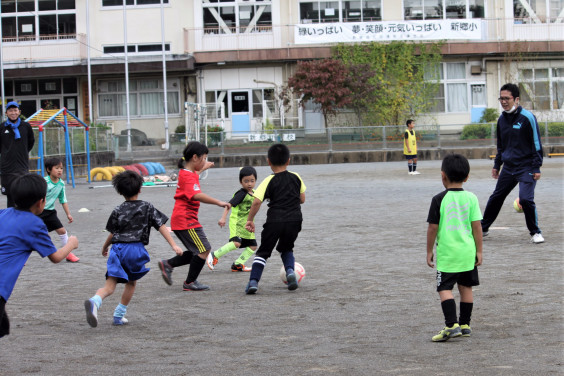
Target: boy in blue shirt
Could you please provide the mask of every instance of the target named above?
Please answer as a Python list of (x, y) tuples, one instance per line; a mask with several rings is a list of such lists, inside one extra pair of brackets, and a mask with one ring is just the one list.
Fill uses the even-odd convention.
[[(471, 336), (470, 320), (473, 306), (473, 297), (472, 286), (479, 285), (477, 266), (482, 264), (482, 234), (481, 221), (482, 217), (477, 198), (474, 194), (463, 190), (461, 185), (468, 180), (470, 169), (468, 161), (465, 157), (459, 154), (448, 154), (443, 160), (441, 170), (442, 181), (446, 190), (433, 197), (428, 216), (427, 249), (427, 265), (434, 268), (433, 257), (433, 250), (436, 240), (437, 287), (445, 320), (446, 327), (436, 335), (432, 337), (432, 342), (441, 342), (458, 336)], [(457, 283), (460, 294), (460, 316), (457, 321), (456, 306), (452, 290)]]
[(48, 257), (51, 262), (58, 263), (66, 258), (69, 253), (78, 246), (78, 239), (74, 236), (69, 237), (67, 243), (58, 250), (54, 246), (48, 233), (46, 226), (38, 216), (44, 209), (47, 184), (43, 178), (35, 174), (26, 174), (15, 179), (11, 184), (11, 193), (15, 206), (0, 211), (0, 267), (0, 337), (9, 334), (9, 320), (5, 309), (5, 305), (11, 294), (19, 275), (32, 251), (36, 251), (43, 257)]

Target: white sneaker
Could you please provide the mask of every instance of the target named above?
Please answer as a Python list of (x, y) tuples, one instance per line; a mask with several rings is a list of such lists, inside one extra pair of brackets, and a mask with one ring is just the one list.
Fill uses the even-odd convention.
[(411, 174), (415, 175), (419, 175), (421, 173), (419, 171), (415, 171)]
[(408, 175), (414, 175), (414, 173), (412, 172), (408, 172)]
[(541, 233), (535, 233), (531, 239), (531, 243), (537, 244), (542, 243), (544, 242), (544, 238)]
[(209, 252), (207, 257), (206, 259), (206, 263), (208, 267), (210, 270), (214, 270), (215, 264), (217, 264), (217, 261), (214, 262), (214, 259), (213, 252)]

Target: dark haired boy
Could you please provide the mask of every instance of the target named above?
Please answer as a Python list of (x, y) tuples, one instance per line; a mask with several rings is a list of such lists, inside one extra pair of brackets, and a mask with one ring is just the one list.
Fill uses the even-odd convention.
[(250, 279), (246, 289), (246, 294), (255, 294), (258, 289), (258, 285), (268, 258), (270, 257), (275, 246), (282, 259), (286, 273), (289, 290), (294, 290), (298, 288), (298, 282), (294, 270), (294, 256), (293, 251), (294, 245), (302, 226), (301, 204), (305, 203), (305, 195), (306, 187), (301, 178), (298, 174), (287, 170), (290, 160), (290, 152), (287, 146), (283, 144), (274, 144), (268, 149), (267, 159), (273, 173), (263, 180), (254, 193), (254, 198), (245, 227), (250, 233), (255, 231), (254, 218), (264, 200), (269, 200), (266, 220), (261, 233), (261, 244), (256, 253), (250, 275)]
[[(437, 287), (446, 324), (445, 328), (432, 338), (432, 342), (441, 342), (458, 336), (471, 336), (470, 322), (473, 305), (473, 299), (472, 286), (478, 286), (479, 282), (477, 266), (482, 264), (482, 244), (481, 213), (477, 197), (472, 193), (463, 190), (462, 186), (468, 179), (470, 168), (468, 161), (464, 156), (457, 154), (448, 154), (443, 160), (441, 170), (442, 181), (446, 190), (433, 197), (427, 220), (429, 224), (427, 234), (427, 265), (434, 268), (433, 257), (433, 249), (436, 241)], [(458, 284), (460, 295), (460, 316), (457, 320), (456, 305), (452, 291), (454, 284)]]
[(45, 200), (47, 185), (43, 178), (35, 174), (27, 174), (16, 178), (11, 184), (11, 193), (15, 206), (0, 211), (0, 266), (0, 337), (9, 334), (9, 320), (5, 309), (5, 305), (11, 294), (19, 275), (31, 253), (36, 250), (42, 257), (47, 256), (51, 262), (58, 263), (66, 258), (69, 253), (78, 246), (78, 239), (74, 236), (69, 237), (68, 241), (64, 246), (57, 250), (53, 244), (44, 223), (37, 215), (41, 213), (45, 205)]
[(129, 321), (124, 317), (129, 303), (134, 293), (137, 280), (143, 277), (150, 270), (145, 265), (151, 260), (145, 247), (149, 242), (150, 229), (153, 227), (158, 230), (177, 254), (182, 254), (182, 249), (178, 247), (172, 238), (165, 224), (169, 218), (155, 208), (151, 203), (137, 199), (143, 183), (143, 179), (138, 173), (131, 171), (124, 171), (113, 177), (112, 183), (117, 192), (125, 198), (124, 202), (113, 210), (107, 222), (106, 230), (110, 233), (105, 242), (102, 249), (102, 256), (108, 256), (105, 286), (97, 290), (96, 294), (84, 302), (88, 324), (92, 327), (96, 327), (98, 322), (97, 313), (101, 306), (102, 300), (113, 293), (118, 283), (126, 283), (120, 302), (113, 313), (113, 325), (126, 325)]
[(404, 133), (404, 151), (403, 153), (408, 163), (408, 175), (418, 175), (421, 173), (417, 171), (417, 142), (415, 133), (414, 129), (415, 121), (410, 119), (405, 122), (407, 127)]
[[(257, 178), (257, 173), (254, 167), (246, 166), (239, 170), (239, 180), (241, 187), (233, 196), (229, 202), (231, 205), (231, 214), (229, 220), (229, 225), (230, 235), (229, 242), (221, 247), (217, 250), (208, 254), (206, 262), (210, 270), (214, 270), (215, 266), (221, 257), (233, 250), (240, 248), (244, 249), (240, 256), (231, 266), (231, 272), (250, 272), (251, 268), (246, 266), (245, 263), (256, 251), (257, 245), (255, 234), (248, 231), (245, 227), (249, 212), (254, 199), (253, 194)], [(226, 207), (218, 223), (219, 227), (224, 227), (226, 223), (226, 219), (230, 209)]]

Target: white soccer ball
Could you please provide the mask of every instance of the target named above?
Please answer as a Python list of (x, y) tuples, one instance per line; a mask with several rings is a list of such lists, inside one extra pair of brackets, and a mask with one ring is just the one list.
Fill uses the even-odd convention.
[[(302, 281), (305, 277), (306, 274), (305, 269), (300, 263), (296, 262), (295, 261), (294, 271), (297, 277), (298, 284), (302, 282)], [(280, 278), (284, 284), (287, 284), (286, 273), (284, 266), (283, 264), (280, 271)]]

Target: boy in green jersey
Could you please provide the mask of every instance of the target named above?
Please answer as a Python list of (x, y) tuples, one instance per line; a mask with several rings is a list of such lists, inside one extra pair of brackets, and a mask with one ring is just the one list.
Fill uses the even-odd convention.
[[(236, 261), (231, 265), (231, 272), (250, 272), (251, 268), (244, 265), (247, 260), (253, 255), (257, 248), (257, 244), (255, 234), (245, 229), (245, 226), (250, 209), (254, 199), (253, 192), (257, 178), (257, 172), (253, 167), (247, 166), (241, 169), (239, 175), (239, 180), (242, 188), (237, 191), (229, 202), (231, 205), (231, 213), (229, 221), (229, 225), (230, 235), (229, 242), (214, 252), (209, 252), (206, 262), (209, 269), (214, 270), (215, 266), (220, 258), (229, 252), (237, 248), (243, 248), (244, 250)], [(230, 208), (225, 208), (222, 216), (218, 222), (220, 227), (224, 227), (226, 222), (226, 218)]]
[[(463, 190), (461, 185), (468, 180), (470, 168), (468, 161), (464, 156), (457, 154), (448, 154), (443, 160), (441, 170), (442, 181), (446, 190), (433, 197), (427, 220), (429, 224), (427, 234), (427, 265), (434, 268), (433, 257), (433, 249), (436, 241), (437, 287), (445, 320), (446, 327), (432, 338), (432, 342), (441, 342), (458, 336), (471, 336), (470, 322), (473, 305), (473, 297), (472, 286), (479, 285), (477, 266), (482, 264), (482, 236), (481, 221), (482, 217), (477, 198), (474, 194)], [(456, 305), (452, 291), (454, 284), (458, 284), (460, 295), (460, 316), (457, 321)]]

